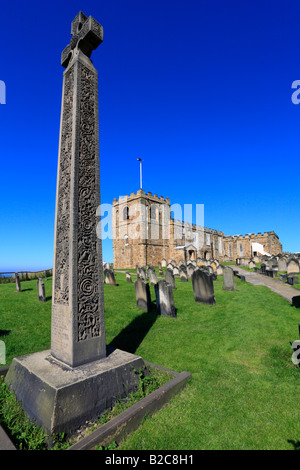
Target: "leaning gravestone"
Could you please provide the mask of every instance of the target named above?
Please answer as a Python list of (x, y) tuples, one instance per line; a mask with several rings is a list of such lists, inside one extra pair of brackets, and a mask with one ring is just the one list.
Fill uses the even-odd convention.
[(160, 315), (167, 316), (176, 317), (176, 312), (174, 304), (173, 294), (173, 290), (171, 285), (164, 280), (160, 280), (155, 286), (156, 302), (157, 310)]
[(173, 273), (174, 272), (167, 268), (165, 272), (165, 278), (166, 282), (172, 286), (172, 289), (176, 289), (175, 280)]
[(141, 267), (139, 270), (139, 276), (142, 280), (146, 281), (147, 279), (147, 275), (146, 271), (144, 267)]
[(137, 307), (142, 309), (148, 312), (150, 312), (151, 308), (151, 298), (149, 286), (148, 282), (143, 281), (140, 277), (134, 283), (136, 299)]
[(154, 268), (150, 268), (149, 270), (148, 268), (148, 274), (149, 280), (151, 285), (155, 285), (157, 282), (157, 276)]
[(45, 288), (45, 286), (42, 278), (38, 278), (37, 282), (37, 286), (38, 296), (39, 301), (44, 302), (46, 301)]
[(114, 273), (113, 271), (109, 269), (105, 269), (104, 272), (104, 280), (105, 284), (110, 285), (116, 286), (115, 278)]
[(21, 286), (20, 279), (18, 273), (15, 273), (14, 277), (15, 275), (16, 286), (16, 290), (19, 292), (21, 292)]
[(134, 371), (145, 369), (145, 364), (141, 357), (106, 346), (103, 289), (102, 255), (101, 232), (101, 223), (95, 216), (100, 205), (99, 141), (98, 96), (98, 74), (90, 58), (92, 51), (100, 45), (103, 39), (103, 27), (92, 18), (80, 12), (72, 22), (70, 44), (63, 50), (61, 62), (64, 68), (56, 199), (51, 327), (51, 349), (13, 359), (5, 380), (29, 417), (49, 433), (70, 433), (89, 420), (93, 420), (107, 409), (112, 407), (116, 400), (126, 396), (136, 389), (139, 378)]
[(213, 280), (211, 276), (204, 271), (196, 268), (192, 275), (192, 281), (195, 301), (202, 303), (210, 304), (212, 305), (216, 303), (215, 298)]
[(223, 266), (223, 290), (235, 291), (236, 289), (236, 287), (234, 279), (234, 274), (233, 269), (228, 266)]
[(132, 283), (132, 279), (130, 273), (126, 272), (126, 279), (128, 283)]

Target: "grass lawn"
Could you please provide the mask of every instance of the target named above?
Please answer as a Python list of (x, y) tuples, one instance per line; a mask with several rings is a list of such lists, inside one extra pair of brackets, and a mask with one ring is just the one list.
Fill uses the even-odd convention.
[[(292, 350), (290, 343), (298, 338), (299, 310), (290, 306), (288, 302), (265, 287), (252, 285), (235, 278), (237, 292), (222, 291), (222, 276), (215, 283), (216, 306), (195, 303), (191, 281), (182, 283), (177, 276), (174, 297), (177, 319), (157, 316), (154, 308), (152, 313), (147, 314), (136, 307), (134, 285), (125, 281), (125, 274), (116, 271), (117, 287), (104, 285), (107, 344), (140, 355), (146, 360), (180, 372), (186, 369), (193, 377), (183, 391), (153, 417), (145, 419), (139, 429), (131, 435), (121, 444), (120, 449), (180, 450), (201, 449), (300, 449), (299, 368), (291, 362)], [(22, 282), (23, 293), (15, 293), (15, 284), (0, 284), (0, 340), (5, 341), (7, 365), (11, 363), (13, 357), (50, 348), (51, 284), (50, 278), (45, 284), (48, 300), (45, 304), (38, 301), (35, 281)], [(151, 286), (151, 295), (154, 303), (154, 288)]]

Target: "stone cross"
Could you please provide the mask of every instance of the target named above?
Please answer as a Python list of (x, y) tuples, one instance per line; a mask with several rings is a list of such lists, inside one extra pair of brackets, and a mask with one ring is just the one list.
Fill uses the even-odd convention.
[(64, 68), (59, 149), (55, 223), (51, 339), (51, 353), (54, 358), (73, 367), (106, 357), (102, 261), (102, 248), (101, 241), (96, 234), (97, 221), (96, 212), (100, 204), (99, 139), (98, 100), (98, 74), (89, 57), (94, 49), (102, 42), (103, 36), (102, 26), (93, 19), (80, 12), (73, 21), (71, 29), (72, 36), (70, 44), (63, 50), (61, 62)]
[(103, 39), (103, 29), (101, 25), (92, 17), (88, 17), (81, 12), (80, 11), (72, 22), (71, 29), (71, 35), (72, 35), (70, 43), (64, 50), (61, 57), (61, 63), (63, 67), (67, 67), (75, 51), (79, 49), (89, 58), (90, 58), (92, 51), (98, 47), (102, 43)]

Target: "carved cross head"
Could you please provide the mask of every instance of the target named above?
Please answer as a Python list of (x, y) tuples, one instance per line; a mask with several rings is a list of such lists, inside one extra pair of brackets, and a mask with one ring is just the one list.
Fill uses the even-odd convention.
[(80, 49), (86, 56), (90, 58), (92, 51), (96, 49), (100, 45), (103, 40), (103, 28), (92, 16), (88, 17), (80, 11), (72, 22), (71, 29), (71, 35), (72, 35), (70, 43), (64, 50), (61, 57), (61, 63), (63, 67), (67, 67), (73, 55), (74, 50)]

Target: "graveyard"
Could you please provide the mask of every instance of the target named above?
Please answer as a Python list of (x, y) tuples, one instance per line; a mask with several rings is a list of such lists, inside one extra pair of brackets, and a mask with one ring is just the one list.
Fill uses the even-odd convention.
[[(298, 448), (298, 414), (295, 408), (295, 388), (299, 375), (299, 370), (291, 361), (292, 350), (290, 342), (298, 337), (298, 311), (284, 299), (265, 287), (251, 285), (234, 276), (235, 290), (223, 290), (223, 275), (214, 280), (215, 305), (196, 302), (191, 278), (186, 282), (175, 276), (176, 289), (172, 289), (176, 311), (176, 318), (157, 313), (155, 287), (149, 283), (151, 302), (149, 312), (137, 306), (134, 285), (126, 280), (126, 271), (115, 270), (116, 286), (104, 284), (107, 345), (142, 357), (147, 361), (178, 372), (188, 371), (192, 376), (182, 391), (172, 398), (165, 407), (143, 421), (137, 430), (118, 443), (117, 449), (161, 449), (291, 449)], [(16, 357), (48, 349), (51, 341), (51, 303), (52, 277), (45, 280), (46, 302), (40, 302), (37, 293), (36, 280), (22, 282), (22, 291), (18, 292), (14, 283), (1, 285), (2, 338), (6, 344), (8, 365)], [(130, 270), (133, 281), (137, 279), (136, 270)], [(163, 279), (155, 268), (158, 280)]]
[[(93, 61), (96, 49), (103, 43), (103, 27), (96, 19), (80, 11), (71, 22), (71, 35), (61, 53), (62, 94), (60, 119), (54, 224), (53, 267), (41, 272), (16, 271), (9, 277), (0, 277), (0, 360), (0, 450), (153, 450), (161, 451), (232, 450), (300, 450), (298, 398), (299, 364), (294, 343), (299, 336), (300, 278), (300, 253), (285, 252), (277, 234), (272, 230), (244, 235), (227, 235), (221, 231), (173, 218), (170, 199), (143, 190), (140, 172), (140, 190), (113, 200), (111, 216), (113, 237), (113, 264), (103, 260), (99, 134), (98, 71)], [(136, 203), (140, 219), (135, 215)]]

